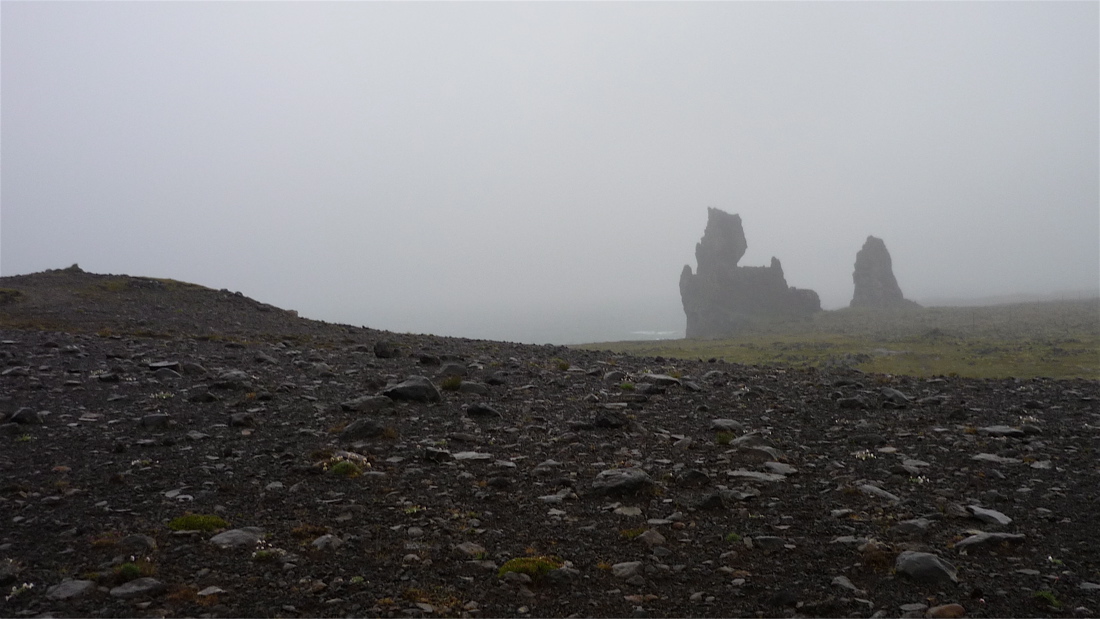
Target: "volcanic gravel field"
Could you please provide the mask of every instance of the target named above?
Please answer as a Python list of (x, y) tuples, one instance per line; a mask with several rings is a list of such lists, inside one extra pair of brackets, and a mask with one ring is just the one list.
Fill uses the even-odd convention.
[(0, 280), (0, 616), (279, 616), (571, 616), (1095, 617), (1100, 610), (1100, 382), (1087, 380), (919, 378), (868, 374), (846, 369), (756, 367), (387, 332), (311, 321), (237, 294), (168, 280), (89, 274), (74, 268)]

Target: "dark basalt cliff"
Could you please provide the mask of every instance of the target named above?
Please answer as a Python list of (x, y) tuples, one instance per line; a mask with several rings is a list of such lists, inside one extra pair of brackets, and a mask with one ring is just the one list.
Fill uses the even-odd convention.
[(740, 216), (709, 207), (707, 224), (701, 241), (696, 245), (697, 272), (693, 273), (690, 265), (685, 265), (680, 278), (680, 292), (687, 320), (685, 335), (689, 338), (722, 337), (738, 333), (755, 318), (770, 317), (799, 317), (811, 315), (821, 309), (819, 297), (815, 291), (787, 286), (780, 261), (773, 257), (769, 266), (737, 266), (747, 247)]

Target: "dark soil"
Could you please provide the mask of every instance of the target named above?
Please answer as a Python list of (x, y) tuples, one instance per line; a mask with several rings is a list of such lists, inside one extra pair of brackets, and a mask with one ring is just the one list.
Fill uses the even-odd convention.
[[(1091, 616), (1100, 611), (1100, 466), (1100, 382), (1085, 380), (981, 380), (873, 375), (851, 370), (779, 369), (386, 332), (313, 321), (233, 293), (165, 280), (99, 275), (68, 269), (0, 280), (0, 616), (926, 616), (962, 611), (972, 617)], [(957, 580), (919, 581), (896, 569), (898, 554), (907, 550), (936, 554), (957, 568)], [(413, 375), (429, 378), (440, 398), (404, 399), (392, 388)], [(173, 520), (188, 513), (219, 516), (226, 523), (210, 531), (173, 530)], [(259, 541), (228, 549), (211, 542), (218, 532), (258, 527)], [(968, 547), (962, 542), (979, 531), (1024, 536)], [(976, 518), (972, 506), (997, 511), (1012, 521), (1000, 525)], [(523, 556), (546, 569), (507, 573), (509, 561)], [(603, 482), (625, 468), (637, 485), (608, 488)], [(131, 596), (125, 583), (150, 587)]]

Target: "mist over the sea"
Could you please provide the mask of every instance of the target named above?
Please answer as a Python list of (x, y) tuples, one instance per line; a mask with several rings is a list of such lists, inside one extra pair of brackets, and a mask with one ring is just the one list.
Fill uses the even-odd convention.
[(1096, 292), (1100, 279), (1100, 5), (1094, 2), (1022, 3), (756, 2), (674, 3), (113, 3), (2, 2), (0, 6), (0, 157), (0, 273), (7, 276), (78, 264), (86, 271), (165, 277), (233, 290), (312, 318), (400, 331), (554, 344), (681, 335), (685, 326), (677, 284), (683, 265), (693, 265), (710, 206), (741, 215), (749, 247), (740, 264), (762, 266), (779, 257), (788, 285), (817, 291), (826, 310), (849, 305), (855, 255), (869, 234), (885, 240), (905, 297), (924, 304)]

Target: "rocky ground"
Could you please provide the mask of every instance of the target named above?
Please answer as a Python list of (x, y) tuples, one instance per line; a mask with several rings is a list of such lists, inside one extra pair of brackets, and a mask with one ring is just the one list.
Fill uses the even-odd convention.
[(161, 280), (93, 275), (72, 269), (0, 280), (0, 616), (728, 616), (977, 617), (1094, 616), (1100, 613), (1100, 469), (1100, 385), (1096, 381), (920, 379), (837, 370), (783, 369), (624, 356), (563, 348), (397, 334), (311, 321), (229, 292)]

